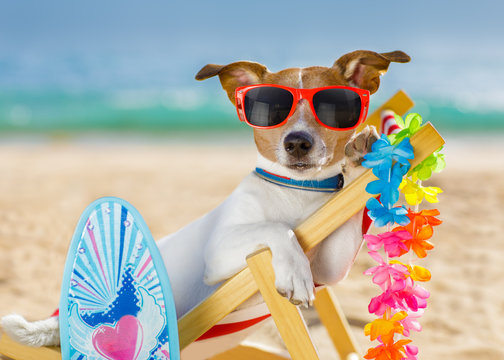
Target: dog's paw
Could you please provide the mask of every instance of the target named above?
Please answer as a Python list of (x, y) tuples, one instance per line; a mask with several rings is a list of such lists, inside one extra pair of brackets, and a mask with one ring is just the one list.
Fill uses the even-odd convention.
[(366, 126), (362, 131), (354, 135), (346, 145), (345, 148), (345, 153), (347, 160), (347, 165), (355, 167), (361, 165), (364, 159), (364, 155), (371, 151), (372, 144), (378, 140), (379, 136), (374, 126)]
[(273, 251), (273, 259), (272, 261), (275, 274), (275, 285), (278, 292), (292, 303), (296, 305), (302, 305), (306, 307), (314, 301), (314, 285), (309, 260), (301, 249), (293, 231), (289, 229), (289, 236), (292, 241), (292, 246), (288, 246), (278, 251)]
[(348, 184), (361, 175), (366, 169), (361, 166), (364, 159), (364, 155), (371, 151), (371, 148), (374, 143), (379, 137), (377, 132), (374, 126), (368, 126), (359, 133), (355, 134), (345, 146), (345, 153), (346, 157), (343, 169), (345, 184)]

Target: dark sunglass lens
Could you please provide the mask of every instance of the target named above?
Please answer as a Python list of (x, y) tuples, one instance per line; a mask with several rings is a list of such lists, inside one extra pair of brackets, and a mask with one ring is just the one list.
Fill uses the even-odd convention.
[(273, 87), (258, 87), (252, 89), (247, 92), (244, 98), (244, 106), (246, 118), (250, 124), (262, 127), (268, 127), (277, 125), (284, 121), (290, 112), (293, 102), (293, 95), (285, 89)]
[(328, 89), (317, 92), (313, 97), (313, 105), (316, 113), (320, 121), (329, 127), (342, 129), (354, 127), (358, 123), (361, 110), (361, 100), (359, 94), (351, 90), (345, 89)]

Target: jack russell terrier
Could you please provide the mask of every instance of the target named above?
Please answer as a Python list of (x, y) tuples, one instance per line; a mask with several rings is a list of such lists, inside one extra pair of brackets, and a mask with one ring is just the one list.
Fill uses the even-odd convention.
[[(270, 247), (277, 291), (295, 304), (307, 306), (314, 298), (314, 284), (334, 284), (345, 277), (361, 245), (362, 235), (362, 212), (357, 214), (306, 255), (294, 235), (293, 229), (328, 200), (332, 192), (337, 191), (357, 177), (365, 170), (359, 165), (378, 135), (372, 126), (355, 135), (355, 128), (364, 121), (367, 113), (370, 95), (378, 90), (381, 75), (387, 71), (390, 62), (407, 62), (411, 59), (404, 52), (377, 53), (369, 51), (354, 51), (341, 57), (330, 67), (290, 68), (274, 73), (259, 63), (244, 61), (223, 65), (208, 64), (195, 76), (198, 81), (218, 75), (222, 85), (232, 103), (236, 106), (239, 119), (252, 126), (258, 152), (257, 167), (220, 206), (179, 231), (162, 239), (158, 243), (171, 282), (178, 318), (184, 315), (212, 293), (223, 282), (247, 266), (246, 257), (261, 248)], [(29, 324), (20, 315), (8, 315), (2, 321), (3, 328), (15, 339), (23, 343), (38, 346), (59, 344), (59, 333), (57, 317)], [(212, 336), (191, 345), (183, 352), (184, 358), (205, 358), (234, 346), (250, 332), (243, 330), (236, 335), (225, 332), (225, 341), (218, 343)], [(243, 304), (235, 313), (263, 305), (260, 295), (256, 295)], [(255, 312), (255, 318), (263, 319), (267, 311), (263, 307)]]

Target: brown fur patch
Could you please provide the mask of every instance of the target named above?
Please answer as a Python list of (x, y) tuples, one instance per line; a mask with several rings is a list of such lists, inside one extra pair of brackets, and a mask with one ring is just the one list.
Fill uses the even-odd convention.
[(299, 85), (299, 74), (300, 68), (290, 68), (288, 69), (282, 70), (276, 73), (269, 73), (265, 74), (263, 83), (270, 84), (274, 84), (291, 87), (297, 88)]
[(397, 51), (386, 53), (379, 53), (363, 50), (359, 50), (343, 55), (334, 63), (333, 68), (338, 69), (345, 78), (347, 82), (353, 82), (357, 87), (369, 90), (372, 95), (377, 91), (380, 84), (380, 76), (384, 74), (388, 69), (390, 62), (400, 62), (402, 63), (410, 61), (410, 57), (403, 52)]

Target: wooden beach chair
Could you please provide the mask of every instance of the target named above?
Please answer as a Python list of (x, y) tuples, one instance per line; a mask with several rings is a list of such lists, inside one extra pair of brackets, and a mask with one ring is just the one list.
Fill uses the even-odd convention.
[[(274, 276), (269, 249), (263, 249), (247, 257), (248, 267), (223, 283), (214, 293), (192, 310), (178, 320), (180, 348), (184, 349), (258, 291), (260, 291), (269, 309), (281, 336), (292, 359), (318, 359), (317, 351), (312, 342), (303, 318), (298, 308), (277, 293), (274, 284)], [(366, 172), (340, 192), (334, 194), (329, 201), (295, 229), (295, 233), (304, 251), (309, 251), (365, 206), (366, 201), (371, 197), (365, 190), (367, 184), (376, 179), (371, 170)], [(327, 329), (331, 339), (341, 359), (361, 359), (360, 351), (336, 298), (330, 288), (326, 287), (317, 292), (314, 304), (322, 323)], [(13, 341), (4, 334), (0, 341), (0, 354), (16, 359), (33, 360), (51, 360), (62, 359), (59, 349), (54, 347), (34, 348), (23, 346)], [(428, 123), (410, 139), (416, 156), (411, 162), (413, 167), (443, 145), (444, 141), (432, 125)], [(248, 346), (242, 345), (211, 358), (213, 360), (249, 360), (256, 359), (275, 360), (286, 359), (286, 357)], [(399, 91), (391, 99), (369, 116), (364, 125), (375, 125), (379, 129), (381, 111), (389, 109), (402, 116), (414, 104), (404, 92)]]

